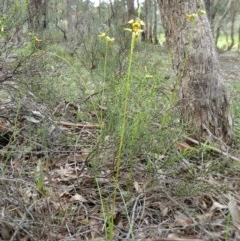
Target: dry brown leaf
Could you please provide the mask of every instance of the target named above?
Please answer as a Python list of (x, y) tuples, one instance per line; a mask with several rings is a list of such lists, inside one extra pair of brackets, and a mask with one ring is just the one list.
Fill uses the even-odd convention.
[(98, 238), (100, 233), (102, 233), (102, 224), (99, 220), (91, 219), (90, 219), (89, 223), (92, 228), (91, 234), (91, 238), (94, 239)]
[(80, 215), (80, 217), (79, 215), (77, 219), (78, 221), (81, 225), (89, 225), (89, 218), (84, 215)]
[(212, 208), (213, 204), (214, 201), (213, 201), (211, 196), (209, 195), (202, 195), (199, 199), (199, 207), (204, 210), (210, 210), (208, 209)]
[(136, 181), (134, 181), (134, 187), (137, 192), (137, 193), (141, 193), (142, 191), (142, 190), (138, 182)]
[(165, 207), (161, 209), (161, 214), (162, 212), (163, 217), (167, 216), (169, 209), (168, 207)]
[(175, 222), (175, 226), (187, 227), (192, 224), (194, 223), (194, 219), (192, 218), (184, 218), (182, 219), (177, 219)]
[(73, 168), (69, 166), (66, 165), (64, 169), (62, 166), (59, 170), (56, 170), (56, 172), (61, 178), (63, 180), (76, 179), (77, 177), (75, 168)]
[(228, 208), (232, 218), (232, 222), (235, 227), (239, 228), (240, 226), (239, 227), (240, 223), (240, 211), (237, 204), (235, 200), (231, 199), (229, 203), (228, 204)]
[(216, 209), (220, 210), (228, 208), (226, 207), (228, 206), (219, 203), (219, 202), (214, 201), (210, 211), (216, 210)]
[(87, 202), (87, 200), (81, 195), (77, 193), (75, 195), (71, 197), (70, 201), (76, 201), (83, 202)]
[(154, 204), (157, 204), (159, 206), (161, 213), (163, 217), (167, 216), (167, 215), (169, 211), (169, 206), (168, 208), (167, 203), (163, 202), (154, 202)]
[(168, 238), (174, 239), (179, 238), (180, 238), (178, 234), (174, 233), (170, 233), (168, 236)]
[(24, 237), (19, 239), (19, 241), (29, 241), (30, 240), (28, 236), (26, 236)]
[(69, 193), (75, 188), (74, 185), (71, 185), (67, 186), (63, 185), (62, 187), (61, 185), (59, 189), (63, 190), (59, 195), (59, 197), (66, 197), (70, 198), (72, 195)]
[(72, 161), (77, 162), (79, 163), (84, 162), (86, 161), (88, 156), (89, 156), (89, 153), (81, 153), (83, 154), (78, 154), (70, 155), (67, 157), (67, 161), (71, 161), (70, 162)]
[(5, 240), (10, 240), (11, 236), (11, 230), (6, 226), (1, 224), (0, 227), (0, 236)]
[(177, 148), (179, 152), (181, 152), (192, 149), (192, 147), (188, 144), (185, 142), (180, 142), (177, 144)]
[(204, 222), (209, 221), (212, 217), (213, 213), (211, 212), (209, 213), (204, 214), (200, 214), (196, 216), (195, 217), (196, 221), (198, 222), (201, 221), (199, 222)]

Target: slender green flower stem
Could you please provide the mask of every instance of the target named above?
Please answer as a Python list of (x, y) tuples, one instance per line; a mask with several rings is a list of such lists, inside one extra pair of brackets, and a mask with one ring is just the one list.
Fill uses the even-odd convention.
[(130, 52), (128, 70), (126, 83), (125, 90), (125, 95), (123, 111), (123, 118), (121, 128), (121, 132), (119, 145), (117, 155), (116, 171), (115, 182), (114, 190), (113, 203), (113, 214), (114, 212), (114, 207), (116, 199), (118, 183), (120, 171), (121, 156), (124, 138), (127, 120), (127, 113), (129, 94), (130, 90), (131, 78), (131, 69), (133, 58), (133, 52), (135, 45), (135, 40), (136, 42), (135, 36), (136, 35), (132, 34), (131, 44), (131, 48)]
[[(105, 51), (104, 66), (103, 84), (102, 96), (101, 101), (101, 105), (103, 105), (104, 101), (104, 94), (105, 94), (104, 92), (106, 77), (107, 62), (108, 52), (108, 44), (109, 42), (106, 38), (105, 40)], [(101, 130), (103, 127), (103, 111), (101, 107), (100, 116), (100, 120)]]
[(104, 83), (106, 79), (106, 72), (107, 64), (108, 50), (108, 41), (109, 40), (105, 39), (105, 52), (104, 67)]

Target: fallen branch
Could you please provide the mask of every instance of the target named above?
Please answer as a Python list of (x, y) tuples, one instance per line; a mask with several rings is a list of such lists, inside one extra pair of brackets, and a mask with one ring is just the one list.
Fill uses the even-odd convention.
[(63, 121), (60, 121), (56, 123), (64, 126), (72, 127), (76, 128), (76, 127), (80, 128), (95, 129), (95, 128), (97, 129), (101, 128), (101, 126), (96, 124), (89, 124), (75, 123)]
[(185, 137), (188, 141), (192, 143), (197, 145), (201, 145), (208, 148), (213, 151), (217, 153), (225, 156), (235, 161), (240, 161), (240, 159), (239, 158), (232, 155), (226, 152), (222, 151), (222, 150), (215, 147), (211, 146), (207, 144), (204, 144), (196, 140), (189, 137)]
[[(225, 152), (218, 148), (211, 146), (207, 144), (204, 144), (196, 140), (186, 136), (184, 136), (188, 141), (192, 143), (197, 145), (201, 145), (208, 148), (213, 151), (219, 154), (221, 154), (231, 159), (232, 160), (236, 161), (240, 161), (240, 158), (234, 156), (226, 152)], [(154, 122), (153, 124), (152, 122), (153, 125), (158, 127), (160, 126), (159, 124)]]

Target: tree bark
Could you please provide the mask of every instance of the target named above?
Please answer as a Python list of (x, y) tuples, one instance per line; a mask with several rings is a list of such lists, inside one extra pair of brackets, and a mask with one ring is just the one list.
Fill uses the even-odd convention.
[(35, 32), (38, 33), (43, 31), (43, 29), (46, 29), (48, 24), (48, 18), (47, 14), (48, 6), (47, 0), (30, 0), (28, 4), (28, 25), (30, 30)]
[(157, 0), (154, 0), (154, 5), (153, 12), (154, 10), (153, 14), (154, 16), (153, 27), (153, 42), (154, 44), (158, 44), (157, 28)]
[(128, 15), (128, 20), (130, 20), (134, 18), (135, 11), (134, 6), (134, 0), (127, 0)]
[(204, 0), (205, 6), (205, 7), (209, 21), (210, 23), (211, 21), (211, 0)]
[(144, 5), (144, 15), (143, 19), (145, 22), (144, 31), (142, 41), (146, 41), (152, 43), (154, 43), (154, 35), (153, 37), (154, 31), (154, 15), (155, 17), (154, 8), (154, 1), (150, 0), (145, 0)]
[[(183, 123), (188, 125), (189, 130), (194, 137), (198, 139), (202, 139), (230, 145), (234, 144), (234, 138), (232, 132), (232, 118), (230, 112), (229, 98), (220, 70), (219, 62), (215, 48), (207, 15), (200, 11), (202, 4), (200, 0), (158, 0), (161, 12), (161, 17), (163, 25), (166, 31), (167, 43), (173, 50), (173, 67), (178, 79), (178, 92), (180, 99), (180, 110)], [(197, 14), (191, 20), (186, 17), (192, 14)]]
[(230, 31), (231, 42), (227, 49), (228, 51), (232, 49), (235, 43), (234, 37), (235, 35), (235, 25), (237, 14), (239, 10), (240, 5), (238, 0), (237, 2), (236, 0), (232, 3), (232, 5), (230, 10), (231, 18), (231, 33)]
[(67, 3), (67, 19), (68, 23), (67, 30), (67, 38), (68, 40), (72, 40), (74, 36), (75, 32), (75, 28), (74, 28), (76, 20), (75, 19), (75, 11), (73, 5), (74, 7), (74, 1), (72, 0), (67, 0), (66, 5)]

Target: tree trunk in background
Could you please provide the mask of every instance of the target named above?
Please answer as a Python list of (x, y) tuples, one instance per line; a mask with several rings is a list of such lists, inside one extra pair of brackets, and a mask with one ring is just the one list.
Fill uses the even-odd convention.
[(204, 0), (205, 6), (205, 7), (209, 21), (210, 23), (211, 21), (211, 0)]
[(149, 15), (148, 17), (149, 12), (148, 8), (149, 10), (148, 0), (145, 0), (144, 3), (144, 13), (143, 17), (144, 15), (143, 19), (145, 23), (143, 35), (142, 33), (142, 41), (148, 41), (149, 33), (148, 34), (149, 29), (148, 24), (149, 26), (148, 22), (150, 21), (148, 21)]
[(33, 31), (37, 32), (40, 26), (39, 13), (39, 1), (35, 0), (30, 0), (28, 4), (28, 25), (30, 30)]
[(134, 18), (135, 16), (134, 17), (135, 13), (134, 4), (134, 0), (127, 0), (128, 14), (128, 20), (130, 20)]
[(229, 0), (229, 1), (222, 16), (221, 17), (221, 18), (218, 23), (216, 29), (215, 41), (215, 45), (217, 46), (219, 35), (220, 37), (220, 31), (223, 25), (224, 19), (226, 18), (229, 11), (231, 7), (233, 0)]
[(238, 28), (238, 53), (240, 50), (240, 25)]
[(43, 12), (42, 10), (43, 18), (43, 29), (46, 29), (48, 26), (48, 0), (44, 0), (43, 3)]
[(237, 12), (239, 12), (239, 5), (240, 7), (239, 1), (237, 1), (235, 0), (232, 4), (230, 11), (231, 17), (231, 30), (230, 34), (231, 42), (228, 47), (227, 49), (228, 51), (232, 49), (235, 43), (235, 38), (234, 40), (235, 32), (235, 23), (237, 15)]
[(75, 17), (74, 4), (74, 0), (67, 0), (67, 24), (68, 22), (67, 27), (67, 39), (69, 40), (73, 39), (74, 34), (76, 33), (74, 33), (75, 27), (74, 29), (75, 23), (76, 22), (74, 18)]
[(48, 21), (47, 16), (47, 9), (48, 7), (47, 0), (30, 0), (28, 4), (28, 25), (30, 30), (38, 33), (47, 28)]
[(112, 5), (112, 8), (114, 12), (114, 16), (113, 16), (112, 20), (115, 20), (115, 24), (117, 19), (118, 24), (122, 24), (124, 25), (128, 22), (127, 18), (128, 18), (126, 10), (127, 10), (127, 7), (125, 3), (125, 0), (114, 0), (113, 5), (111, 2), (111, 0), (110, 0), (110, 4)]
[(143, 36), (142, 41), (146, 41), (152, 43), (154, 42), (154, 35), (153, 37), (154, 31), (154, 15), (155, 17), (154, 8), (154, 2), (151, 0), (145, 0), (144, 5), (144, 10), (143, 19), (145, 23)]
[(178, 91), (180, 99), (180, 106), (182, 121), (187, 124), (191, 133), (195, 138), (213, 141), (220, 143), (224, 142), (229, 145), (234, 144), (234, 140), (232, 132), (232, 120), (230, 110), (229, 98), (220, 72), (220, 68), (213, 40), (209, 23), (206, 15), (198, 13), (192, 21), (187, 18), (187, 14), (192, 14), (197, 13), (201, 6), (200, 0), (158, 0), (161, 12), (161, 17), (163, 25), (166, 31), (167, 43), (173, 50), (173, 67), (178, 79)]
[(154, 44), (158, 44), (157, 29), (157, 0), (154, 0), (154, 4), (153, 11), (154, 11), (153, 13), (154, 17), (153, 26), (153, 42)]

